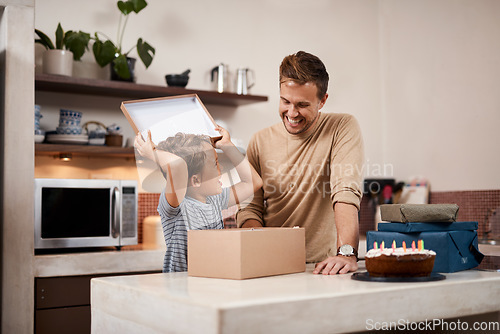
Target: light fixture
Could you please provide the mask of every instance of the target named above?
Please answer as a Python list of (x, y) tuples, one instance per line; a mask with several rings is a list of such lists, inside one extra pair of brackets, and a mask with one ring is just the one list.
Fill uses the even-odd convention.
[(72, 154), (70, 153), (60, 153), (59, 155), (59, 159), (62, 161), (71, 161), (72, 159)]

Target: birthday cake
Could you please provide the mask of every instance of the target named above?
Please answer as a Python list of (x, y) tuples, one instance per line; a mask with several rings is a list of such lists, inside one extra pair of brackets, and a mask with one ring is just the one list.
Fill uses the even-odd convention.
[(423, 243), (419, 243), (418, 249), (413, 244), (412, 248), (407, 249), (405, 245), (397, 249), (394, 243), (392, 248), (384, 248), (383, 244), (379, 247), (375, 247), (367, 252), (365, 256), (365, 262), (366, 268), (370, 276), (377, 277), (421, 277), (430, 276), (433, 268), (436, 255), (435, 251), (423, 249)]

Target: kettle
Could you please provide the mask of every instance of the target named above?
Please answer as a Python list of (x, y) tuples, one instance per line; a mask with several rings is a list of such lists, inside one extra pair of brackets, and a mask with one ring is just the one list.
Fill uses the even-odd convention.
[(216, 84), (218, 93), (222, 93), (226, 90), (227, 86), (227, 65), (220, 63), (220, 64), (214, 67), (211, 71), (211, 81), (214, 82), (214, 77), (216, 74)]
[[(252, 87), (255, 83), (254, 81), (255, 75), (253, 71), (253, 70), (246, 68), (239, 68), (237, 71), (237, 81), (236, 86), (237, 90), (237, 94), (241, 95), (245, 95), (248, 93), (248, 89)], [(251, 84), (249, 78), (251, 77), (251, 79), (252, 77)], [(248, 75), (248, 73), (251, 73), (252, 75)]]

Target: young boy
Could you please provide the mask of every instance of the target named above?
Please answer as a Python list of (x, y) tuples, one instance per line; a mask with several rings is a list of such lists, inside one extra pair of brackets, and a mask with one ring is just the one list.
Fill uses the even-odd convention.
[(262, 181), (259, 175), (238, 150), (231, 141), (229, 133), (218, 125), (215, 129), (222, 135), (221, 139), (214, 144), (216, 148), (221, 149), (235, 167), (241, 181), (229, 188), (222, 188), (220, 167), (218, 161), (216, 152), (208, 136), (179, 133), (160, 142), (156, 148), (151, 139), (150, 131), (146, 142), (139, 133), (136, 137), (134, 145), (141, 156), (156, 161), (166, 179), (166, 186), (161, 195), (159, 201), (158, 211), (161, 217), (162, 225), (167, 248), (164, 260), (163, 272), (187, 271), (187, 230), (202, 229), (223, 229), (222, 211), (228, 207), (237, 204), (251, 196), (262, 186)]

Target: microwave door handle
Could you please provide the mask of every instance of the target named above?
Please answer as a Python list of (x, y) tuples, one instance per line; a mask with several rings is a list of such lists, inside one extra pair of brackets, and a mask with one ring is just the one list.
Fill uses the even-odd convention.
[(112, 222), (112, 237), (116, 239), (119, 235), (120, 229), (120, 191), (116, 186), (113, 190), (112, 213), (113, 211)]

